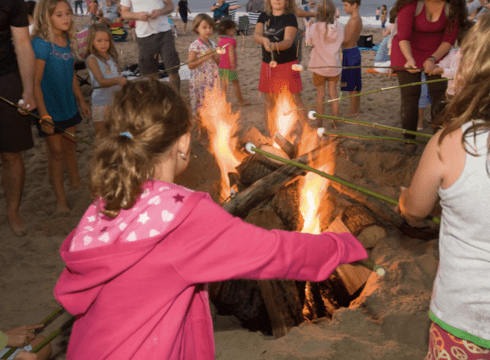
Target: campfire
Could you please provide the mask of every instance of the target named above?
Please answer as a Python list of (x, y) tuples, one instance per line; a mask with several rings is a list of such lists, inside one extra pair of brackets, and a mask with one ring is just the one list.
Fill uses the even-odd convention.
[[(219, 88), (207, 93), (205, 104), (200, 113), (202, 125), (207, 131), (210, 142), (209, 149), (215, 157), (221, 172), (219, 196), (224, 209), (236, 216), (240, 216), (246, 221), (267, 229), (282, 229), (317, 234), (327, 230), (337, 232), (350, 231), (343, 224), (336, 222), (330, 223), (335, 209), (335, 198), (328, 194), (329, 181), (313, 173), (307, 173), (303, 170), (286, 165), (257, 153), (247, 154), (244, 150), (245, 144), (252, 142), (256, 147), (285, 159), (292, 159), (332, 174), (335, 168), (336, 141), (321, 141), (313, 128), (302, 129), (301, 137), (298, 137), (298, 117), (295, 111), (285, 114), (284, 110), (294, 108), (295, 104), (290, 93), (281, 94), (269, 116), (269, 122), (271, 137), (267, 137), (254, 127), (250, 127), (241, 138), (237, 138), (239, 113), (234, 113)], [(357, 295), (371, 273), (368, 269), (343, 264), (328, 280), (321, 283), (299, 282), (287, 280), (265, 280), (261, 281), (235, 280), (217, 284), (211, 288), (210, 297), (220, 313), (233, 314), (252, 330), (269, 330), (277, 337), (285, 335), (289, 329), (307, 319), (311, 320), (321, 317), (330, 317), (341, 306), (347, 306)], [(262, 319), (270, 319), (269, 328), (262, 323)]]

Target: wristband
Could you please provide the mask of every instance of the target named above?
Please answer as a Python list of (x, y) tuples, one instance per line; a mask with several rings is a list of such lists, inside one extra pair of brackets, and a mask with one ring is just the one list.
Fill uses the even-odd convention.
[(435, 63), (437, 61), (436, 57), (432, 56), (431, 56), (428, 58), (434, 60)]
[(52, 117), (48, 115), (44, 115), (46, 116), (43, 116), (39, 122), (40, 123), (42, 123), (42, 120), (48, 120), (46, 119), (52, 120)]

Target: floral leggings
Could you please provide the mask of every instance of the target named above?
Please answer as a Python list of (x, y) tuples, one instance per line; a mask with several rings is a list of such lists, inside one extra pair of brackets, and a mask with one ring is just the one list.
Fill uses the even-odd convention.
[(490, 360), (490, 349), (480, 347), (469, 341), (458, 338), (444, 330), (433, 322), (430, 328), (429, 345), (429, 349), (427, 354), (425, 360)]

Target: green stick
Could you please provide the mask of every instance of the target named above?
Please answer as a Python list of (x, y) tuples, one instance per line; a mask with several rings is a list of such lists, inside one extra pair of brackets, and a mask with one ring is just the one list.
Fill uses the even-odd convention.
[[(54, 311), (47, 317), (40, 322), (40, 323), (44, 325), (59, 313), (64, 310), (63, 309), (62, 307), (59, 307)], [(9, 351), (3, 355), (1, 359), (7, 359), (18, 349), (13, 347)]]
[[(257, 148), (254, 145), (249, 148), (252, 152), (256, 152), (270, 158), (288, 165), (294, 166), (317, 174), (323, 177), (352, 189), (373, 197), (391, 204), (396, 206), (399, 203), (396, 200), (368, 189), (348, 182), (340, 178), (326, 173), (322, 171), (316, 169), (304, 164), (291, 160), (285, 159)], [(432, 217), (431, 219), (435, 224), (440, 224), (440, 219), (436, 217)]]
[(76, 139), (85, 143), (90, 146), (94, 146), (92, 144), (85, 140), (73, 134), (50, 122), (43, 119), (38, 115), (35, 114), (8, 100), (1, 96), (0, 95), (0, 100), (2, 100), (7, 103), (21, 110), (30, 115), (35, 117), (40, 120), (40, 121), (49, 125), (59, 130)]
[(407, 134), (428, 138), (432, 138), (432, 135), (414, 131), (407, 130), (400, 128), (383, 125), (375, 123), (368, 122), (337, 117), (326, 115), (317, 114), (310, 111), (313, 117), (330, 119), (338, 121), (356, 124), (366, 126), (387, 130)]
[[(401, 69), (406, 70), (408, 69), (404, 67), (390, 66), (364, 66), (360, 65), (362, 66), (328, 66), (308, 67), (304, 69), (315, 69), (330, 68), (351, 69), (371, 68), (392, 69)], [(426, 70), (423, 68), (410, 68), (410, 70)]]
[[(184, 65), (194, 62), (204, 57), (214, 53), (218, 51), (218, 49), (215, 49), (215, 50), (209, 53), (196, 58), (196, 59), (174, 66), (168, 69), (165, 69), (164, 72), (167, 72), (171, 70), (177, 69)], [(154, 73), (141, 76), (135, 79), (129, 80), (127, 81), (135, 81), (149, 77), (161, 74), (163, 72), (158, 72)], [(225, 45), (220, 48), (223, 49), (231, 44), (225, 44)], [(99, 86), (97, 87), (93, 87), (93, 89), (98, 89), (103, 88)]]
[(36, 353), (38, 352), (45, 346), (62, 333), (64, 329), (62, 328), (56, 330), (47, 337), (30, 351), (32, 353)]
[(371, 270), (377, 274), (378, 276), (382, 277), (386, 274), (386, 270), (382, 266), (375, 264), (371, 261), (366, 259), (367, 260), (360, 260), (356, 262), (352, 263), (354, 264), (358, 264), (363, 266)]
[(409, 139), (404, 139), (393, 137), (378, 136), (370, 135), (366, 135), (350, 133), (336, 133), (324, 132), (323, 131), (322, 136), (345, 137), (350, 138), (367, 139), (371, 140), (394, 141), (407, 143), (420, 144), (427, 144), (427, 142), (421, 140)]
[(420, 85), (440, 82), (447, 81), (453, 79), (445, 78), (440, 79), (432, 80), (422, 82), (418, 82), (390, 87), (378, 89), (357, 94), (347, 96), (340, 98), (332, 99), (319, 103), (307, 106), (301, 108), (291, 109), (284, 112), (285, 116), (295, 110), (298, 111), (307, 109), (313, 107), (317, 105), (324, 104), (343, 99), (366, 95), (383, 91), (391, 90), (401, 88)]

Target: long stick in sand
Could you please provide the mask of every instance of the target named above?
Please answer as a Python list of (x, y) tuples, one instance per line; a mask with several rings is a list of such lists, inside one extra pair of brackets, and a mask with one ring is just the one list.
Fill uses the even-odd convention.
[[(218, 52), (220, 55), (222, 50), (226, 47), (230, 45), (231, 44), (225, 44), (224, 46), (220, 47), (217, 48), (209, 53), (202, 55), (191, 61), (186, 62), (172, 67), (164, 70), (164, 72), (167, 72), (171, 70), (177, 69), (184, 65), (194, 62), (204, 57), (214, 53)], [(154, 73), (141, 76), (135, 79), (129, 80), (130, 81), (135, 81), (153, 76), (161, 74), (163, 72), (158, 72)], [(100, 87), (93, 87), (93, 89), (99, 89), (103, 87), (98, 86)]]
[(340, 137), (349, 138), (364, 139), (371, 140), (390, 141), (401, 142), (405, 143), (420, 144), (426, 145), (428, 143), (425, 141), (413, 139), (405, 139), (393, 137), (381, 136), (368, 135), (351, 133), (339, 133), (325, 132), (324, 128), (318, 128), (318, 134), (321, 138), (323, 136)]
[[(245, 147), (247, 151), (252, 154), (254, 153), (258, 153), (277, 161), (281, 162), (285, 164), (297, 167), (317, 174), (332, 181), (333, 181), (357, 191), (381, 200), (396, 206), (399, 203), (396, 200), (366, 188), (350, 183), (345, 180), (335, 176), (331, 175), (319, 170), (304, 164), (291, 160), (283, 158), (262, 150), (255, 147), (254, 143), (247, 143)], [(440, 224), (440, 219), (436, 217), (432, 217), (430, 220), (437, 224)]]
[(90, 146), (94, 146), (92, 144), (85, 140), (79, 137), (52, 123), (40, 117), (40, 116), (33, 113), (10, 101), (1, 96), (0, 95), (0, 100), (1, 100), (17, 108), (30, 115), (35, 117), (41, 121), (39, 122), (45, 123), (51, 126), (76, 139), (85, 143)]
[(423, 82), (418, 82), (401, 85), (383, 88), (352, 95), (347, 96), (340, 98), (332, 99), (319, 103), (306, 106), (302, 108), (290, 109), (285, 111), (283, 115), (289, 115), (293, 111), (298, 111), (303, 110), (314, 107), (317, 105), (324, 104), (345, 99), (360, 96), (366, 95), (379, 92), (407, 87), (440, 82), (451, 80), (453, 78), (443, 78), (441, 79), (431, 80)]
[(342, 118), (328, 115), (318, 114), (314, 111), (310, 111), (308, 114), (308, 119), (313, 120), (316, 118), (321, 118), (330, 119), (343, 122), (382, 129), (386, 130), (391, 131), (423, 137), (428, 138), (432, 138), (432, 135), (414, 131), (402, 129), (402, 128), (393, 127), (375, 123), (368, 122), (357, 120)]
[[(53, 318), (61, 312), (65, 310), (61, 307), (59, 307), (54, 311), (47, 317), (39, 323), (44, 325), (47, 323)], [(13, 347), (2, 356), (1, 359), (7, 359), (18, 349)]]

